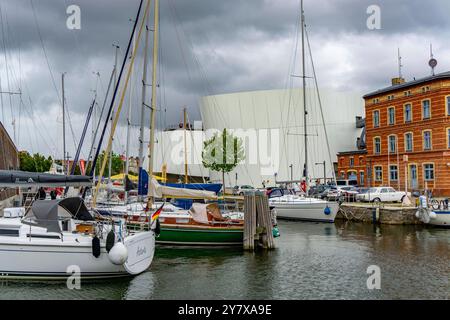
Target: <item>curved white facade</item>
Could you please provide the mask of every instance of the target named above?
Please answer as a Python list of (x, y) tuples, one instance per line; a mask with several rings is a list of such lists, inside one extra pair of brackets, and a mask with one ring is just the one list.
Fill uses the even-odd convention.
[[(203, 126), (206, 131), (213, 129), (221, 130), (225, 128), (234, 129), (236, 134), (244, 138), (246, 142), (246, 163), (240, 166), (227, 176), (227, 186), (236, 184), (236, 172), (238, 184), (249, 184), (261, 187), (262, 181), (266, 181), (266, 185), (273, 185), (276, 177), (277, 181), (291, 180), (291, 164), (293, 180), (300, 180), (302, 176), (305, 153), (304, 143), (305, 137), (304, 133), (303, 90), (299, 89), (292, 90), (277, 90), (246, 92), (203, 97), (200, 104)], [(357, 129), (355, 123), (356, 116), (364, 116), (364, 103), (361, 94), (328, 90), (321, 90), (321, 96), (324, 120), (330, 145), (330, 153), (328, 150), (322, 118), (316, 91), (307, 89), (307, 115), (309, 177), (313, 181), (324, 176), (323, 165), (315, 165), (326, 161), (326, 178), (332, 178), (334, 166), (329, 164), (336, 162), (336, 153), (344, 151), (356, 150), (356, 140), (361, 134), (361, 129)], [(211, 180), (221, 180), (221, 174), (211, 173)]]

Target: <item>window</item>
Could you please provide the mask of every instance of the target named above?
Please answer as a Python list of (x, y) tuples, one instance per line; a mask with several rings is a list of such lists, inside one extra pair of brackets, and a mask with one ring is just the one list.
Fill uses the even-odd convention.
[(379, 103), (379, 98), (375, 98), (377, 99), (373, 99), (372, 103), (373, 101), (373, 104), (375, 104)]
[(450, 96), (447, 96), (446, 99), (446, 110), (447, 116), (450, 116)]
[(374, 169), (375, 181), (380, 182), (382, 182), (382, 167), (380, 166), (375, 166)]
[(390, 107), (388, 110), (388, 124), (390, 125), (394, 125), (395, 123), (395, 109), (394, 107)]
[(404, 92), (404, 96), (411, 96), (411, 91), (409, 90)]
[(375, 137), (374, 140), (374, 153), (376, 154), (380, 154), (381, 152), (381, 138), (379, 137)]
[(359, 180), (360, 186), (364, 186), (365, 182), (365, 177), (364, 172), (360, 172), (360, 178)]
[(424, 164), (424, 177), (426, 181), (433, 181), (434, 179), (434, 164)]
[(423, 101), (422, 102), (422, 118), (425, 119), (430, 119), (431, 117), (430, 100), (425, 100)]
[(393, 181), (398, 181), (398, 167), (395, 165), (391, 165), (389, 169), (390, 173), (390, 180)]
[(379, 110), (377, 110), (373, 112), (373, 123), (374, 127), (379, 127), (380, 123), (380, 114)]
[(350, 167), (354, 167), (354, 158), (352, 157), (350, 157)]
[(426, 150), (431, 150), (432, 148), (432, 136), (431, 131), (424, 131), (423, 134), (423, 149)]
[(413, 134), (411, 133), (406, 133), (405, 136), (405, 151), (408, 152), (409, 152), (413, 151)]
[(406, 104), (404, 110), (404, 121), (407, 122), (411, 122), (412, 120), (412, 108), (411, 104)]
[(391, 135), (390, 137), (389, 135), (389, 152), (392, 153), (396, 153), (397, 151), (397, 137), (395, 135)]
[(393, 95), (388, 95), (388, 101), (390, 101), (394, 100), (395, 96)]
[(359, 165), (364, 165), (364, 159), (361, 155), (359, 158)]
[(447, 128), (447, 148), (450, 149), (450, 128)]

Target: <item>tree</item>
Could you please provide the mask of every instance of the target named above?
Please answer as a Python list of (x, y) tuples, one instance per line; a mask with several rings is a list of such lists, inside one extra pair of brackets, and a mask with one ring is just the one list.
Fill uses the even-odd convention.
[(211, 139), (204, 142), (202, 154), (202, 162), (205, 167), (217, 172), (222, 172), (223, 191), (225, 191), (225, 173), (228, 173), (235, 169), (236, 166), (245, 159), (245, 151), (243, 147), (242, 139), (238, 138), (227, 132), (225, 128), (220, 136), (217, 132)]
[(21, 171), (34, 172), (46, 172), (50, 170), (53, 161), (51, 157), (46, 158), (38, 153), (31, 155), (28, 152), (24, 151), (19, 153), (20, 169)]
[[(112, 172), (111, 176), (113, 176), (123, 172), (124, 166), (124, 162), (119, 154), (112, 153)], [(103, 151), (99, 156), (96, 165), (96, 169), (95, 173), (97, 176), (100, 172), (100, 171), (103, 161), (105, 155), (105, 151)], [(108, 177), (109, 175), (109, 166), (107, 162), (103, 176), (104, 177)], [(90, 162), (86, 169), (86, 174), (89, 174), (91, 169), (91, 162)]]

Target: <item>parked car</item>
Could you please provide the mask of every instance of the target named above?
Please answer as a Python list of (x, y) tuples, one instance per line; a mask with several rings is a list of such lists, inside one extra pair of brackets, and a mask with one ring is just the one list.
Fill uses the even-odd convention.
[(342, 196), (344, 200), (349, 201), (356, 201), (356, 197), (358, 193), (357, 189), (353, 186), (338, 186), (334, 188), (331, 188), (328, 192), (326, 196), (327, 199), (331, 201), (338, 201)]
[(237, 195), (242, 196), (248, 191), (255, 191), (255, 188), (249, 185), (243, 185), (239, 186), (235, 186), (233, 189), (233, 195)]
[[(365, 202), (402, 202), (405, 196), (406, 196), (405, 192), (397, 191), (391, 187), (375, 187), (369, 189), (363, 193), (360, 193), (356, 196), (357, 200)], [(412, 195), (408, 191), (408, 196)]]

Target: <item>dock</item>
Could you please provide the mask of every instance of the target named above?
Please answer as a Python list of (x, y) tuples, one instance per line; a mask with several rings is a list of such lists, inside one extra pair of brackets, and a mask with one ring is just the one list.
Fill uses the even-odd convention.
[(274, 249), (275, 245), (273, 235), (273, 229), (271, 212), (268, 203), (268, 199), (266, 195), (261, 192), (255, 192), (244, 195), (244, 231), (243, 248), (247, 251), (253, 251), (258, 248), (269, 249)]

